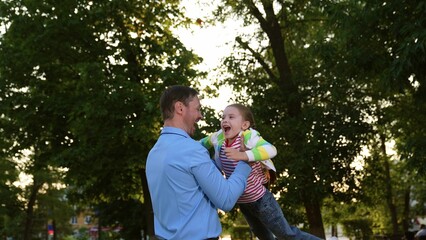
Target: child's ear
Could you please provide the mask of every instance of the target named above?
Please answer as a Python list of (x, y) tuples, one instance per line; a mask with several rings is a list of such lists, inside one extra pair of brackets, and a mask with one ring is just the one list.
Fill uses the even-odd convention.
[(244, 121), (242, 125), (242, 129), (245, 130), (247, 130), (250, 126), (250, 122), (248, 121)]

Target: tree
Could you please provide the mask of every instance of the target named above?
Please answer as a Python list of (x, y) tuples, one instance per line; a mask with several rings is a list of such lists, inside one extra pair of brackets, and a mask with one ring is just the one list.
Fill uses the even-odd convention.
[[(373, 159), (378, 159), (388, 167), (380, 170), (386, 189), (385, 200), (387, 210), (391, 213), (389, 219), (392, 235), (398, 237), (400, 229), (398, 225), (400, 212), (398, 198), (406, 198), (410, 183), (407, 179), (414, 173), (424, 173), (424, 114), (425, 49), (425, 4), (420, 1), (385, 2), (381, 1), (304, 1), (294, 2), (261, 0), (263, 1), (223, 1), (216, 12), (223, 18), (231, 16), (241, 17), (246, 25), (253, 24), (258, 26), (257, 31), (246, 33), (236, 39), (236, 51), (223, 62), (231, 76), (220, 83), (227, 83), (243, 94), (235, 100), (251, 102), (256, 116), (262, 116), (258, 120), (261, 132), (277, 146), (279, 155), (274, 159), (282, 175), (275, 190), (282, 192), (283, 206), (289, 206), (286, 216), (293, 217), (298, 208), (297, 203), (303, 202), (311, 231), (322, 237), (321, 216), (318, 206), (328, 195), (338, 200), (362, 199), (364, 189), (377, 187), (361, 181), (368, 171), (362, 173), (352, 167), (363, 145), (370, 146), (372, 151), (378, 153), (376, 158), (364, 158), (368, 165), (374, 165)], [(383, 146), (389, 139), (395, 139), (401, 163), (393, 164)], [(404, 190), (398, 188), (392, 181), (403, 181), (407, 183)], [(397, 169), (402, 169), (404, 174), (397, 176), (392, 174)], [(403, 215), (410, 216), (407, 209)]]
[[(344, 52), (346, 43), (333, 37), (336, 30), (325, 9), (331, 2), (240, 1), (223, 1), (217, 12), (225, 16), (232, 15), (243, 16), (246, 24), (255, 22), (259, 27), (257, 32), (236, 38), (237, 52), (225, 60), (224, 64), (232, 76), (224, 81), (236, 90), (246, 93), (238, 99), (253, 102), (251, 106), (256, 116), (263, 116), (257, 119), (259, 128), (264, 136), (276, 145), (279, 153), (275, 160), (281, 175), (275, 190), (281, 192), (282, 205), (287, 217), (287, 212), (294, 211), (294, 207), (291, 203), (301, 203), (304, 208), (310, 232), (320, 237), (325, 237), (321, 213), (322, 200), (333, 194), (338, 199), (350, 199), (357, 190), (356, 180), (357, 172), (351, 165), (361, 150), (361, 146), (367, 142), (370, 127), (365, 121), (368, 103), (364, 98), (365, 86), (356, 82), (358, 75), (351, 75), (351, 71), (343, 68), (347, 66)], [(293, 209), (284, 209), (290, 205)]]
[(147, 189), (142, 189), (143, 169), (147, 153), (157, 137), (161, 125), (157, 102), (161, 92), (167, 85), (180, 84), (199, 86), (196, 78), (200, 74), (192, 67), (200, 61), (193, 53), (186, 49), (180, 41), (172, 35), (171, 29), (174, 25), (187, 23), (178, 7), (178, 1), (125, 1), (121, 0), (101, 1), (68, 0), (59, 2), (45, 1), (1, 1), (1, 25), (5, 27), (0, 46), (0, 97), (2, 101), (0, 113), (3, 124), (0, 132), (5, 139), (16, 144), (9, 150), (16, 155), (28, 149), (32, 152), (27, 170), (34, 178), (27, 207), (27, 220), (24, 239), (29, 239), (31, 234), (31, 215), (41, 188), (47, 182), (52, 183), (49, 173), (64, 167), (67, 171), (64, 180), (69, 188), (69, 199), (94, 205), (136, 200), (142, 206), (147, 203)]
[(11, 145), (6, 143), (4, 138), (1, 138), (0, 143), (2, 147), (2, 151), (0, 153), (0, 167), (1, 171), (0, 176), (0, 234), (3, 236), (10, 236), (19, 229), (14, 228), (13, 223), (13, 218), (20, 215), (22, 207), (21, 203), (16, 201), (16, 198), (22, 193), (21, 189), (13, 184), (18, 180), (19, 176), (18, 168), (16, 170), (11, 154), (7, 150), (11, 148)]
[[(424, 56), (426, 41), (424, 28), (425, 24), (424, 10), (426, 5), (419, 1), (402, 1), (385, 3), (381, 1), (370, 1), (359, 4), (355, 9), (349, 0), (348, 4), (336, 5), (343, 10), (333, 18), (337, 28), (342, 29), (340, 36), (352, 47), (347, 51), (353, 63), (365, 77), (358, 80), (369, 86), (368, 96), (372, 98), (372, 109), (369, 113), (372, 125), (375, 131), (371, 146), (375, 157), (370, 158), (367, 162), (367, 175), (372, 168), (379, 170), (373, 178), (382, 184), (376, 186), (367, 184), (371, 179), (364, 182), (365, 188), (381, 186), (386, 186), (385, 194), (375, 199), (381, 204), (386, 203), (389, 214), (384, 214), (383, 218), (389, 220), (388, 225), (393, 227), (390, 231), (395, 239), (404, 232), (408, 232), (408, 225), (410, 194), (413, 184), (410, 178), (418, 173), (422, 174), (425, 164), (424, 143), (421, 139), (425, 134), (424, 124), (420, 123), (424, 117), (424, 86), (425, 74), (424, 65), (426, 60)], [(385, 144), (390, 139), (395, 140), (398, 159), (391, 161), (390, 157), (386, 151)], [(380, 162), (384, 169), (372, 167)], [(405, 204), (400, 203), (397, 199), (405, 199)], [(400, 222), (404, 223), (401, 229)]]

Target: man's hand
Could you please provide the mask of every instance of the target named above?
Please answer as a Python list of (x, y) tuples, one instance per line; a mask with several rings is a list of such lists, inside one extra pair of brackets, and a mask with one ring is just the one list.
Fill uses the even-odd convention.
[(225, 148), (225, 155), (226, 155), (228, 159), (232, 159), (237, 161), (244, 160), (242, 161), (247, 161), (248, 159), (248, 157), (246, 153), (238, 150), (238, 149), (229, 148)]

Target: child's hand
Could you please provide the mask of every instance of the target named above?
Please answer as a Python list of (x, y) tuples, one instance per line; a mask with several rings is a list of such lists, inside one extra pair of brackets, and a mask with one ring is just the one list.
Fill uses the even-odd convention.
[(247, 161), (248, 159), (247, 153), (239, 151), (238, 149), (229, 148), (225, 148), (225, 155), (226, 155), (228, 159), (232, 159), (238, 161), (242, 160)]

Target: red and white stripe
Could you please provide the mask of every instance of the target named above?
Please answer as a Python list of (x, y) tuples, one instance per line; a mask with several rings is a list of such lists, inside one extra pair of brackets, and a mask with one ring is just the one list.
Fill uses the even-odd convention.
[[(246, 188), (244, 192), (238, 200), (237, 203), (246, 203), (253, 202), (257, 200), (263, 196), (266, 190), (263, 184), (265, 180), (265, 176), (262, 170), (261, 162), (256, 162), (251, 164), (252, 170), (248, 177), (247, 182)], [(229, 147), (236, 149), (240, 149), (241, 145), (241, 137), (237, 137), (231, 144), (225, 141), (221, 148), (219, 156), (220, 158), (223, 170), (227, 178), (232, 174), (234, 170), (237, 165), (238, 161), (231, 159), (227, 158), (224, 152), (224, 148)]]

